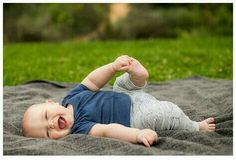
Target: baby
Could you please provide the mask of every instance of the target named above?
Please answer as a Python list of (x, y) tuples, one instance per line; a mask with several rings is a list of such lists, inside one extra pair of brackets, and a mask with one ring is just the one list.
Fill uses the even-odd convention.
[[(215, 131), (214, 118), (210, 117), (200, 122), (190, 120), (178, 106), (168, 101), (160, 101), (142, 90), (147, 85), (148, 71), (141, 65), (139, 61), (126, 55), (122, 55), (113, 62), (96, 69), (92, 72), (79, 84), (72, 90), (68, 94), (63, 100), (61, 105), (50, 100), (47, 100), (46, 103), (34, 104), (27, 109), (23, 117), (22, 124), (24, 136), (31, 137), (59, 139), (69, 134), (73, 134), (77, 133), (86, 134), (93, 136), (114, 138), (133, 143), (142, 143), (146, 146), (149, 147), (158, 140), (157, 132), (161, 130), (175, 130), (173, 129), (192, 131)], [(118, 71), (124, 71), (125, 73), (117, 78), (113, 86), (113, 91), (99, 91)]]

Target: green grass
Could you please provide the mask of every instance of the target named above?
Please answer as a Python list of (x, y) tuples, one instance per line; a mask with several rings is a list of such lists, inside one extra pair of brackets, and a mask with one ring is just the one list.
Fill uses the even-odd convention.
[(104, 41), (82, 42), (75, 42), (75, 41), (56, 43), (48, 43), (44, 42), (40, 43), (28, 43), (4, 44), (3, 69), (4, 86), (9, 85), (16, 85), (32, 79), (46, 79), (55, 81), (72, 82), (79, 82), (92, 70), (104, 64), (111, 62), (117, 57), (122, 54), (127, 54), (136, 58), (148, 69), (150, 77), (149, 78), (150, 82), (184, 78), (197, 75), (213, 78), (228, 79), (232, 79), (233, 75), (233, 42), (232, 37), (213, 37), (195, 38), (163, 39), (125, 41)]

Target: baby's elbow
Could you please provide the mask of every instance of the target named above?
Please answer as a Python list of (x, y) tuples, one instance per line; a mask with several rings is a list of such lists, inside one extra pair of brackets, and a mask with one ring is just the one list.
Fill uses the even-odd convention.
[(95, 124), (90, 130), (88, 134), (92, 136), (102, 137), (106, 137), (106, 133), (107, 125), (103, 124)]

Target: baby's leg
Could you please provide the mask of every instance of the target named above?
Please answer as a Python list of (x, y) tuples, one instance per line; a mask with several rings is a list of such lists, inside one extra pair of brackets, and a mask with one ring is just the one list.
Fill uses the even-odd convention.
[[(209, 118), (200, 122), (197, 122), (190, 119), (189, 118), (178, 106), (170, 102), (165, 102), (166, 106), (170, 108), (166, 108), (167, 110), (172, 109), (170, 110), (174, 113), (169, 113), (170, 116), (173, 116), (169, 118), (169, 120), (172, 120), (168, 123), (171, 125), (167, 126), (172, 129), (184, 130), (193, 131), (215, 131), (215, 124), (212, 122), (214, 122), (214, 118)], [(164, 117), (167, 119), (168, 119), (168, 116), (168, 115)], [(166, 114), (168, 114), (168, 111), (167, 112)]]
[(143, 92), (144, 93), (140, 93), (132, 95), (132, 98), (134, 102), (132, 111), (131, 120), (131, 127), (136, 127), (141, 129), (145, 128), (149, 128), (152, 129), (156, 131), (165, 130), (169, 130), (178, 129), (192, 131), (198, 131), (199, 129), (199, 124), (196, 122), (189, 119), (178, 106), (170, 102), (164, 101), (159, 101), (155, 98), (148, 94)]
[(212, 120), (208, 119), (201, 122), (198, 122), (190, 120), (188, 116), (186, 116), (184, 112), (176, 105), (173, 103), (166, 101), (159, 101), (155, 99), (155, 100), (150, 97), (149, 98), (147, 94), (142, 95), (141, 93), (138, 95), (133, 95), (137, 98), (132, 99), (135, 101), (133, 105), (133, 108), (131, 118), (131, 125), (132, 127), (136, 127), (141, 129), (145, 128), (149, 128), (155, 130), (155, 131), (166, 130), (186, 130), (191, 132), (196, 131), (214, 131), (216, 125), (212, 124), (211, 125)]
[(161, 103), (160, 103), (164, 110), (163, 110), (164, 112), (163, 119), (166, 120), (164, 129), (177, 130), (186, 130), (191, 132), (195, 131), (199, 131), (199, 126), (198, 122), (194, 121), (191, 120), (177, 105), (171, 102), (165, 101), (161, 101)]
[(115, 83), (113, 85), (113, 91), (118, 92), (123, 92), (127, 94), (129, 94), (134, 93), (131, 91), (137, 91), (142, 89), (146, 87), (147, 83), (145, 83), (145, 85), (141, 87), (139, 86), (134, 85), (130, 78), (129, 74), (127, 73), (122, 74), (121, 76), (117, 77)]

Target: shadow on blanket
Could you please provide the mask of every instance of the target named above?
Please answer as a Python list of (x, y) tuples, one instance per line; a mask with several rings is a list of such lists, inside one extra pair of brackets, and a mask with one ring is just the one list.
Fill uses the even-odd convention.
[[(62, 139), (58, 140), (43, 139), (27, 138), (22, 136), (20, 125), (23, 113), (31, 104), (43, 102), (47, 99), (51, 98), (59, 102), (75, 84), (60, 83), (45, 81), (32, 81), (26, 84), (12, 87), (3, 87), (4, 94), (3, 111), (3, 154), (6, 155), (233, 155), (233, 87), (232, 80), (214, 80), (205, 78), (195, 77), (189, 79), (170, 81), (154, 84), (150, 84), (145, 91), (153, 95), (160, 100), (168, 100), (178, 104), (188, 116), (194, 120), (199, 121), (210, 116), (216, 117), (216, 132), (207, 133), (197, 132), (192, 133), (184, 131), (177, 131), (170, 130), (158, 132), (160, 137), (159, 142), (150, 148), (146, 148), (142, 145), (129, 143), (117, 140), (106, 138), (100, 138), (77, 134), (69, 135)], [(106, 86), (103, 90), (111, 89), (111, 86)]]

